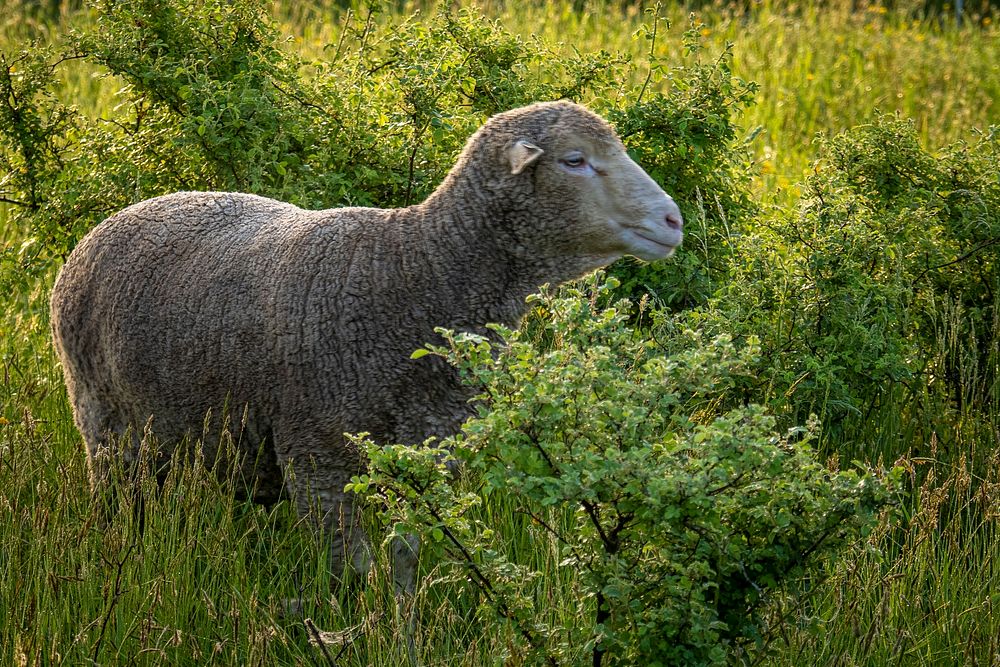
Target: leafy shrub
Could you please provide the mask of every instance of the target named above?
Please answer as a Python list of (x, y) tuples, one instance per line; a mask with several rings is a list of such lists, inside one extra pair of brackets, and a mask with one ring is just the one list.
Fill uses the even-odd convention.
[[(1000, 145), (995, 131), (985, 134), (977, 144), (950, 146), (934, 156), (920, 146), (911, 122), (881, 115), (872, 124), (855, 128), (822, 144), (823, 155), (805, 185), (799, 210), (771, 211), (738, 238), (732, 280), (716, 292), (711, 304), (680, 316), (676, 326), (696, 326), (710, 335), (727, 332), (737, 340), (751, 337), (761, 342), (761, 354), (755, 379), (734, 392), (730, 400), (760, 400), (793, 423), (816, 411), (837, 442), (853, 442), (850, 424), (871, 433), (873, 417), (883, 405), (902, 417), (929, 420), (952, 400), (962, 404), (963, 385), (959, 371), (970, 355), (984, 363), (996, 344), (995, 328), (1000, 228)], [(911, 444), (902, 442), (892, 457)]]
[[(810, 443), (816, 426), (776, 434), (774, 418), (758, 405), (719, 411), (714, 406), (719, 393), (754, 366), (756, 347), (737, 348), (726, 336), (707, 341), (688, 331), (683, 353), (666, 356), (654, 341), (637, 335), (628, 325), (629, 303), (603, 304), (617, 284), (611, 281), (587, 294), (568, 288), (562, 297), (545, 296), (536, 303), (550, 312), (544, 346), (519, 333), (496, 327), (502, 347), (479, 335), (446, 333), (448, 348), (427, 348), (456, 365), (469, 383), (481, 388), (478, 417), (469, 421), (460, 435), (423, 446), (367, 447), (371, 470), (350, 486), (355, 491), (368, 493), (400, 531), (420, 533), (444, 577), (465, 578), (482, 596), (483, 604), (520, 639), (520, 649), (536, 661), (577, 665), (589, 653), (596, 665), (606, 656), (621, 664), (672, 665), (724, 664), (728, 648), (764, 633), (757, 614), (762, 604), (787, 581), (803, 576), (808, 565), (867, 530), (892, 487), (869, 472), (830, 471), (816, 461)], [(520, 527), (558, 553), (558, 566), (536, 564), (530, 555), (547, 550), (536, 543), (526, 554), (494, 524), (504, 520), (481, 513), (502, 499), (511, 514), (528, 518)], [(567, 594), (551, 594), (564, 567), (578, 574), (577, 589), (568, 594), (569, 612), (548, 614), (550, 604)], [(461, 460), (466, 478), (455, 485), (448, 469)], [(549, 625), (551, 619), (574, 619), (572, 627)]]
[[(66, 153), (80, 121), (73, 109), (56, 99), (51, 92), (54, 80), (53, 70), (57, 62), (50, 49), (33, 48), (10, 56), (0, 52), (0, 203), (10, 207), (14, 224), (37, 228), (41, 237), (48, 239), (58, 233), (59, 228), (39, 215), (44, 204), (58, 195), (57, 182), (66, 165)], [(14, 271), (0, 271), (0, 285), (14, 278), (23, 282), (28, 278), (46, 244), (38, 242), (37, 236), (28, 236), (20, 247), (3, 247), (0, 259), (2, 267), (15, 267)]]
[[(313, 208), (341, 205), (403, 206), (425, 197), (441, 180), (468, 136), (490, 113), (557, 96), (562, 89), (581, 93), (599, 77), (586, 75), (591, 59), (559, 63), (540, 45), (527, 43), (473, 12), (442, 12), (429, 20), (408, 19), (398, 24), (374, 21), (375, 8), (366, 15), (348, 14), (330, 58), (305, 63), (282, 48), (275, 28), (261, 1), (150, 0), (139, 3), (103, 2), (95, 30), (77, 38), (78, 50), (127, 82), (122, 114), (113, 124), (90, 127), (88, 195), (116, 200), (113, 209), (149, 196), (180, 189), (246, 190)], [(548, 62), (549, 71), (539, 80), (530, 70)], [(87, 227), (98, 221), (87, 217)]]
[[(732, 279), (734, 241), (744, 228), (752, 227), (760, 210), (748, 193), (752, 170), (749, 149), (736, 118), (753, 103), (757, 85), (733, 76), (731, 47), (710, 60), (702, 52), (700, 25), (693, 20), (684, 35), (683, 48), (690, 62), (683, 67), (667, 68), (650, 51), (649, 78), (657, 88), (667, 84), (668, 91), (646, 97), (641, 89), (634, 100), (608, 113), (635, 159), (678, 201), (685, 215), (684, 251), (672, 262), (639, 265), (628, 260), (616, 264), (611, 273), (621, 281), (620, 294), (637, 302), (647, 293), (676, 310), (701, 304)], [(647, 28), (647, 38), (655, 43), (656, 33)]]

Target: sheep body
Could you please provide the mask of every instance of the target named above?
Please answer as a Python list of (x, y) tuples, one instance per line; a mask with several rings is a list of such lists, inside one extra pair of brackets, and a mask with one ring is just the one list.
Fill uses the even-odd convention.
[[(408, 353), (434, 337), (434, 323), (467, 328), (484, 304), (458, 320), (439, 306), (463, 298), (469, 282), (436, 283), (433, 262), (422, 256), (433, 247), (438, 260), (444, 247), (419, 225), (406, 224), (391, 210), (359, 209), (313, 212), (252, 195), (225, 193), (179, 193), (139, 203), (112, 217), (73, 254), (88, 259), (67, 264), (59, 283), (76, 289), (58, 291), (56, 328), (79, 425), (89, 448), (96, 484), (103, 476), (100, 448), (109, 438), (131, 432), (132, 444), (123, 454), (137, 454), (144, 424), (150, 419), (166, 463), (173, 444), (185, 437), (203, 435), (205, 414), (212, 412), (214, 419), (202, 445), (209, 460), (214, 460), (223, 405), (233, 406), (235, 439), (246, 445), (244, 479), (257, 480), (257, 499), (275, 501), (284, 479), (271, 443), (287, 443), (279, 458), (317, 464), (324, 453), (332, 454), (321, 465), (330, 481), (311, 479), (311, 492), (335, 497), (360, 466), (354, 452), (342, 452), (344, 433), (366, 431), (384, 442), (410, 442), (455, 431), (468, 413), (465, 396), (450, 373), (438, 363), (413, 363)], [(496, 311), (479, 315), (482, 322), (511, 319)], [(319, 284), (323, 276), (338, 275), (337, 282)], [(263, 441), (265, 457), (258, 459), (256, 449)], [(402, 246), (411, 251), (404, 256), (392, 251)], [(79, 341), (90, 349), (70, 347)], [(150, 253), (163, 254), (150, 263)]]
[(118, 447), (127, 461), (138, 454), (143, 425), (149, 423), (166, 464), (174, 444), (189, 436), (200, 437), (208, 460), (214, 460), (225, 406), (229, 406), (247, 480), (254, 482), (257, 499), (272, 502), (286, 484), (301, 514), (318, 498), (328, 526), (336, 529), (332, 558), (364, 567), (364, 538), (344, 486), (363, 464), (342, 434), (365, 431), (378, 441), (414, 443), (455, 432), (469, 414), (468, 395), (453, 369), (434, 357), (410, 360), (412, 351), (435, 338), (434, 327), (481, 331), (488, 321), (516, 325), (524, 309), (524, 298), (543, 284), (572, 279), (628, 253), (650, 260), (670, 253), (680, 242), (680, 217), (676, 205), (624, 153), (623, 147), (602, 119), (571, 103), (545, 103), (498, 115), (473, 136), (444, 183), (426, 202), (403, 209), (346, 208), (312, 211), (249, 194), (182, 192), (142, 202), (111, 216), (81, 241), (60, 273), (51, 300), (53, 333), (77, 423), (86, 442), (94, 487), (104, 484), (111, 447)]

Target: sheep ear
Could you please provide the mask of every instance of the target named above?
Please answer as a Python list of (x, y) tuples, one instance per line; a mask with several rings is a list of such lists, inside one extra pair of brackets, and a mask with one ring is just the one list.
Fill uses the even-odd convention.
[(545, 152), (540, 147), (526, 140), (522, 139), (512, 144), (507, 150), (507, 154), (510, 164), (512, 176), (520, 173), (540, 157)]

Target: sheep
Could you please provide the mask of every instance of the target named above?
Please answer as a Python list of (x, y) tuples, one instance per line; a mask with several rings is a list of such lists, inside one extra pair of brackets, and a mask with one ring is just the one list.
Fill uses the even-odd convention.
[[(353, 499), (344, 487), (365, 465), (345, 433), (366, 432), (379, 443), (418, 443), (455, 433), (472, 411), (457, 372), (434, 355), (411, 360), (412, 351), (438, 339), (434, 327), (485, 333), (490, 321), (516, 326), (525, 309), (525, 298), (544, 284), (561, 284), (629, 254), (647, 262), (670, 256), (682, 241), (682, 216), (676, 203), (630, 157), (609, 123), (580, 105), (564, 101), (539, 103), (493, 116), (471, 137), (444, 181), (424, 202), (400, 210), (353, 207), (313, 211), (247, 193), (181, 192), (143, 201), (114, 214), (86, 235), (66, 260), (50, 297), (52, 331), (77, 425), (86, 444), (91, 486), (96, 492), (109, 483), (109, 460), (115, 453), (129, 463), (138, 457), (145, 426), (157, 437), (159, 462), (167, 464), (175, 444), (196, 437), (209, 462), (221, 455), (217, 436), (227, 406), (235, 416), (232, 433), (243, 455), (238, 465), (256, 501), (275, 502), (286, 488), (300, 516), (318, 504), (326, 528), (332, 531), (331, 568), (366, 571), (369, 549)], [(399, 586), (412, 591), (415, 556), (401, 547), (394, 555)]]

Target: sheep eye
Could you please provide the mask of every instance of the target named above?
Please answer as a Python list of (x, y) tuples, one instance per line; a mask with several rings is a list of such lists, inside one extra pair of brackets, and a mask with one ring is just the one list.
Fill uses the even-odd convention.
[(587, 162), (584, 156), (575, 154), (566, 157), (562, 159), (562, 163), (566, 166), (572, 168), (579, 168), (584, 166)]

